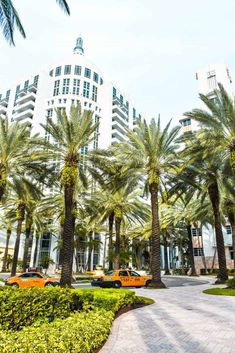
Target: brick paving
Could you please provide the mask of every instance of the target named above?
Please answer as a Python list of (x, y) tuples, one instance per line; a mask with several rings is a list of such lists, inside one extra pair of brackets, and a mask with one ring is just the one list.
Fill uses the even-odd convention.
[(108, 340), (99, 353), (176, 353), (180, 352), (195, 353), (235, 353), (235, 297), (215, 296), (203, 294), (202, 290), (212, 287), (209, 283), (205, 285), (191, 286), (184, 286), (162, 290), (154, 290), (140, 289), (136, 290), (137, 294), (152, 298), (157, 302), (152, 305), (134, 310), (122, 315), (114, 321), (113, 328)]

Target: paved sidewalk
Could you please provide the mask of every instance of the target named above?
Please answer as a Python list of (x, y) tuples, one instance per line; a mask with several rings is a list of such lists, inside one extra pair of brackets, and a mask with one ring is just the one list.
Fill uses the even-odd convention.
[(235, 353), (235, 297), (215, 296), (203, 294), (201, 291), (212, 286), (207, 284), (207, 285), (177, 287), (164, 290), (154, 290), (142, 289), (136, 290), (136, 294), (150, 297), (155, 299), (156, 303), (147, 307), (136, 309), (120, 316), (114, 323), (112, 331), (108, 340), (99, 353), (174, 353), (178, 352), (193, 353)]

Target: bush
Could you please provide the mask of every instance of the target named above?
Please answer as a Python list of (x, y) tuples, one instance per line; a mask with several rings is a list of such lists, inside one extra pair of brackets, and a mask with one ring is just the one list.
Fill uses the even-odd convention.
[(15, 289), (7, 287), (0, 287), (0, 330), (6, 330), (10, 329), (15, 330), (23, 329), (21, 328), (35, 324), (39, 325), (45, 322), (51, 322), (59, 318), (67, 318), (73, 312), (98, 308), (103, 308), (106, 310), (110, 310), (114, 313), (124, 306), (132, 305), (135, 299), (135, 295), (133, 291), (102, 289), (63, 289), (58, 287), (42, 288), (35, 288)]
[(228, 288), (233, 289), (235, 289), (235, 277), (233, 278), (228, 280), (227, 282)]
[(51, 323), (44, 324), (39, 327), (25, 328), (23, 330), (15, 332), (4, 331), (0, 331), (0, 353), (52, 353), (65, 353), (69, 352), (76, 353), (88, 353), (99, 347), (108, 336), (114, 315), (112, 312), (100, 309), (88, 312), (77, 313), (73, 314), (68, 318), (64, 320), (58, 319)]

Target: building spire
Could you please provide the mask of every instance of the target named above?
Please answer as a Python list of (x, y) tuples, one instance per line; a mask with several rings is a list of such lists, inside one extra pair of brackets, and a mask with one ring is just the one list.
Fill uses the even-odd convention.
[(81, 36), (79, 36), (76, 41), (76, 45), (73, 51), (74, 54), (78, 54), (83, 55), (84, 53), (83, 44), (83, 40)]

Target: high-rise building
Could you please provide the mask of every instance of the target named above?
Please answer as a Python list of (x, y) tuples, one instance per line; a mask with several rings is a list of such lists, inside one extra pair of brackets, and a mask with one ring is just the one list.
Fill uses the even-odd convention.
[[(206, 95), (211, 99), (215, 99), (214, 90), (218, 88), (218, 83), (221, 83), (233, 100), (234, 98), (232, 83), (232, 79), (229, 70), (224, 63), (217, 63), (203, 68), (198, 70), (196, 74), (196, 79), (198, 82), (198, 88), (199, 93)], [(180, 119), (180, 124), (181, 122), (183, 132), (189, 132), (194, 130), (198, 128), (198, 123), (187, 117), (183, 117), (185, 118)]]
[[(94, 139), (89, 146), (84, 147), (82, 153), (86, 154), (89, 149), (106, 148), (113, 143), (117, 143), (125, 139), (125, 128), (132, 128), (136, 125), (137, 118), (141, 118), (141, 116), (126, 94), (104, 77), (103, 73), (84, 55), (83, 41), (81, 37), (78, 37), (73, 53), (64, 60), (58, 62), (47, 70), (38, 72), (33, 76), (23, 80), (19, 80), (10, 88), (5, 92), (0, 95), (0, 116), (7, 116), (13, 121), (27, 121), (32, 124), (33, 132), (39, 132), (49, 140), (50, 136), (46, 135), (40, 124), (46, 122), (47, 117), (57, 118), (55, 109), (65, 109), (68, 114), (72, 105), (81, 104), (82, 109), (87, 110), (92, 110), (94, 122), (99, 121), (99, 127), (94, 133)], [(58, 259), (54, 250), (56, 239), (49, 233), (43, 233), (39, 241), (38, 263), (44, 255), (50, 255), (56, 262)], [(102, 256), (104, 249), (99, 252), (94, 253), (93, 260), (94, 265), (98, 264), (102, 264)], [(4, 238), (0, 235), (0, 245), (4, 245)], [(35, 246), (35, 240), (32, 245), (32, 250), (36, 247)], [(22, 260), (22, 247), (21, 245), (20, 257)], [(94, 237), (100, 236), (95, 233)], [(33, 251), (32, 251), (31, 264), (32, 262)]]

